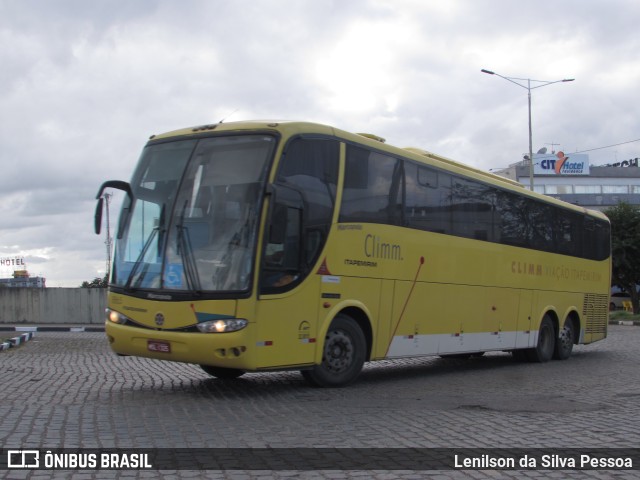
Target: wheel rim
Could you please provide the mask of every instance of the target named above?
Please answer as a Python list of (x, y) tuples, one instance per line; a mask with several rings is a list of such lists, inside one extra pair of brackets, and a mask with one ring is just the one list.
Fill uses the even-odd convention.
[(565, 326), (561, 331), (559, 340), (561, 344), (561, 348), (565, 351), (567, 351), (572, 348), (573, 342), (573, 331), (571, 327)]
[(354, 346), (352, 340), (344, 331), (336, 330), (328, 333), (325, 346), (324, 364), (326, 369), (334, 373), (341, 373), (347, 370), (353, 362), (354, 356)]

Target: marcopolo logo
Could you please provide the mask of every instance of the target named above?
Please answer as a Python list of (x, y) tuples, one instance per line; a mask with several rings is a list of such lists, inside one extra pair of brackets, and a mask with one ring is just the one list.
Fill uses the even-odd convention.
[(570, 156), (566, 156), (564, 152), (561, 151), (554, 155), (556, 156), (542, 155), (536, 158), (535, 173), (547, 175), (589, 175), (589, 167), (588, 156), (583, 154), (574, 154)]

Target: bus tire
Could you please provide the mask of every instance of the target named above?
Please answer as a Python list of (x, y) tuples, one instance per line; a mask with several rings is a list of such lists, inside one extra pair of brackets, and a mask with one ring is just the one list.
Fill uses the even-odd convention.
[(235, 379), (243, 375), (245, 371), (237, 369), (211, 366), (205, 365), (200, 365), (203, 371), (214, 377), (225, 380)]
[(571, 319), (567, 318), (562, 329), (560, 330), (559, 335), (555, 342), (555, 346), (553, 358), (560, 360), (565, 360), (569, 358), (571, 354), (575, 340), (575, 332), (574, 325)]
[(530, 362), (534, 362), (543, 363), (549, 361), (553, 356), (555, 349), (555, 330), (551, 318), (547, 315), (545, 315), (540, 325), (536, 347), (527, 350), (527, 357)]
[(344, 387), (354, 381), (361, 371), (365, 360), (366, 352), (366, 341), (363, 331), (356, 322), (346, 315), (338, 314), (331, 323), (324, 340), (322, 362), (308, 370), (301, 371), (305, 380), (314, 386), (323, 387)]

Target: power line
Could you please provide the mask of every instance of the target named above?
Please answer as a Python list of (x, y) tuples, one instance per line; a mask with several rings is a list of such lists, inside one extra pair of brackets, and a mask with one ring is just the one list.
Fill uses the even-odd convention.
[(586, 150), (573, 152), (576, 153), (584, 153), (597, 150), (609, 148), (617, 146), (623, 145), (640, 141), (640, 139), (634, 139), (636, 140), (632, 140), (615, 144)]

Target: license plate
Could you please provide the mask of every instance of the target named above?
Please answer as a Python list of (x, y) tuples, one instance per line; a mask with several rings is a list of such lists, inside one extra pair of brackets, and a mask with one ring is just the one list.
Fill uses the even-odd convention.
[(171, 353), (171, 346), (169, 342), (154, 340), (148, 340), (147, 345), (148, 350), (152, 352)]

